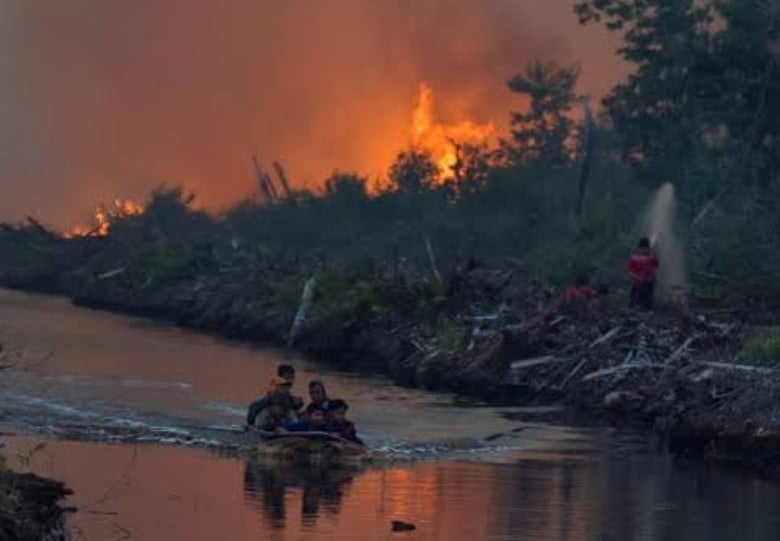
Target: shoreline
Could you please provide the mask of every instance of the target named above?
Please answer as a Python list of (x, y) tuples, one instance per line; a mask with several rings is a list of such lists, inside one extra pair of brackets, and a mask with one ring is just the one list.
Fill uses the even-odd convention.
[[(452, 273), (442, 291), (448, 291), (436, 322), (397, 310), (381, 311), (360, 303), (341, 313), (329, 310), (327, 297), (320, 292), (296, 338), (295, 351), (342, 370), (363, 373), (382, 373), (398, 385), (457, 393), (467, 399), (497, 405), (565, 405), (567, 413), (591, 423), (634, 427), (662, 438), (668, 451), (676, 455), (738, 463), (774, 480), (780, 479), (780, 373), (772, 369), (729, 364), (752, 325), (738, 309), (725, 322), (704, 312), (640, 314), (609, 306), (598, 318), (583, 318), (565, 311), (543, 312), (550, 301), (550, 288), (514, 280), (508, 271), (483, 270)], [(39, 293), (65, 295), (77, 306), (155, 319), (233, 339), (284, 347), (295, 304), (289, 301), (286, 311), (268, 300), (294, 277), (293, 299), (300, 295), (306, 272), (279, 269), (262, 275), (267, 282), (251, 291), (256, 278), (204, 275), (189, 281), (177, 281), (145, 293), (119, 285), (113, 280), (93, 277), (57, 291), (1, 280), (7, 288)], [(430, 299), (431, 282), (423, 280), (402, 284), (377, 278), (374, 295), (381, 298)], [(489, 314), (467, 302), (475, 296), (488, 297), (497, 310)], [(462, 295), (452, 282), (471, 292)], [(456, 329), (441, 328), (441, 320)]]

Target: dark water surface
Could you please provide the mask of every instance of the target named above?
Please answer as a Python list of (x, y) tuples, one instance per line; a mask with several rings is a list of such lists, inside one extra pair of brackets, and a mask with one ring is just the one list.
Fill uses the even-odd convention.
[[(780, 486), (763, 482), (750, 474), (676, 461), (652, 453), (638, 438), (615, 437), (602, 430), (569, 429), (507, 420), (497, 408), (454, 408), (451, 397), (396, 388), (381, 378), (365, 378), (336, 373), (296, 358), (300, 390), (311, 377), (324, 379), (332, 394), (349, 399), (357, 426), (371, 446), (415, 460), (366, 470), (299, 468), (261, 462), (221, 451), (213, 433), (239, 425), (245, 404), (263, 391), (281, 353), (229, 343), (141, 320), (74, 308), (63, 299), (0, 291), (0, 340), (24, 355), (5, 355), (17, 366), (0, 374), (0, 422), (17, 436), (4, 438), (6, 457), (14, 466), (65, 480), (76, 492), (69, 503), (81, 509), (69, 518), (74, 538), (94, 540), (339, 540), (343, 539), (542, 540), (775, 540), (780, 538)], [(391, 520), (414, 522), (417, 529), (410, 533), (391, 533)], [(111, 443), (129, 434), (142, 444)], [(499, 432), (509, 435), (486, 442), (483, 437)], [(198, 446), (166, 445), (196, 441)]]

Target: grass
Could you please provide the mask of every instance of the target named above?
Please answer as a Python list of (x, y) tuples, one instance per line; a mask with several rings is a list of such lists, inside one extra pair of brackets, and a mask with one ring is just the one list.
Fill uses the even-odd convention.
[(773, 365), (780, 362), (780, 326), (759, 327), (746, 342), (740, 354), (740, 358), (747, 364), (759, 366), (766, 366)]
[(466, 334), (466, 330), (463, 325), (446, 318), (441, 318), (436, 326), (435, 330), (436, 340), (440, 347), (446, 350), (454, 350), (462, 348)]

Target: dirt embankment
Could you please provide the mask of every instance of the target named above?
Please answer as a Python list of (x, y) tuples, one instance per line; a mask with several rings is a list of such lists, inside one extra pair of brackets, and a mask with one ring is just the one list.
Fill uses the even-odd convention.
[[(728, 309), (696, 306), (663, 310), (651, 315), (625, 310), (621, 293), (607, 296), (603, 305), (586, 310), (561, 304), (556, 290), (529, 279), (520, 266), (494, 270), (464, 260), (448, 272), (407, 272), (395, 265), (329, 266), (292, 257), (270, 257), (221, 244), (192, 251), (185, 259), (166, 249), (146, 251), (140, 257), (107, 238), (51, 248), (35, 232), (36, 244), (20, 239), (15, 246), (27, 246), (25, 265), (0, 265), (0, 283), (9, 286), (58, 291), (70, 296), (78, 304), (167, 319), (185, 326), (237, 338), (288, 346), (345, 370), (383, 372), (400, 384), (456, 392), (496, 403), (565, 404), (572, 410), (618, 423), (641, 424), (659, 431), (674, 452), (738, 460), (772, 472), (780, 465), (780, 372), (772, 366), (746, 366), (737, 362), (744, 341), (756, 324), (778, 312), (769, 307), (736, 303)], [(299, 312), (304, 285), (310, 279), (314, 289), (308, 308)], [(300, 317), (293, 341), (288, 334), (297, 313)]]
[[(618, 307), (622, 298), (607, 299), (603, 306), (585, 312), (558, 304), (554, 289), (516, 278), (511, 271), (460, 269), (447, 276), (443, 285), (427, 279), (415, 283), (378, 279), (369, 284), (359, 280), (341, 292), (331, 293), (332, 284), (322, 283), (295, 338), (294, 348), (346, 370), (383, 372), (402, 385), (455, 392), (496, 403), (544, 404), (564, 403), (572, 409), (619, 424), (640, 424), (661, 433), (674, 453), (740, 461), (775, 475), (780, 464), (780, 370), (738, 364), (737, 356), (755, 321), (755, 310), (667, 310), (647, 315)], [(84, 283), (74, 297), (79, 304), (163, 317), (193, 327), (230, 336), (286, 344), (293, 311), (281, 309), (274, 299), (280, 289), (267, 284), (284, 282), (292, 271), (264, 269), (254, 276), (236, 271), (158, 289), (152, 296), (112, 287), (110, 278)], [(300, 278), (292, 290), (296, 305), (304, 278)], [(418, 309), (419, 303), (432, 305)]]

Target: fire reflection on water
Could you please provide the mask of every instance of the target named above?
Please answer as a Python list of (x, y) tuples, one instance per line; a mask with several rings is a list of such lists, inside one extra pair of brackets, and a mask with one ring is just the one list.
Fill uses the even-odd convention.
[[(523, 539), (543, 541), (607, 539), (741, 539), (761, 541), (773, 539), (772, 523), (779, 518), (776, 507), (780, 487), (740, 474), (675, 467), (666, 461), (647, 456), (631, 459), (600, 456), (571, 456), (564, 453), (538, 453), (531, 459), (503, 465), (460, 462), (428, 462), (413, 466), (361, 471), (342, 468), (299, 468), (255, 463), (184, 448), (112, 445), (83, 442), (50, 441), (30, 462), (31, 470), (66, 481), (76, 491), (69, 504), (83, 509), (70, 517), (70, 526), (88, 539), (115, 539), (122, 530), (131, 532), (133, 538), (146, 540), (369, 539), (396, 539), (389, 526), (392, 519), (413, 522), (418, 529), (403, 538), (461, 540), (484, 539)], [(8, 441), (6, 456), (12, 457), (35, 443), (32, 439), (14, 438)]]

